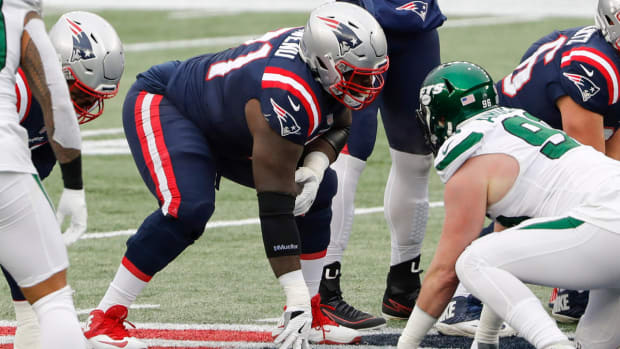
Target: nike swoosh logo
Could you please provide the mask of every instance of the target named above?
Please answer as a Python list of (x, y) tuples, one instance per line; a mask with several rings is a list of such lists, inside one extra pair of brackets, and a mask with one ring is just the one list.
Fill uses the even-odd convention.
[(116, 342), (102, 341), (98, 341), (101, 343), (110, 345), (115, 346), (121, 348), (127, 347), (128, 341)]
[(290, 96), (287, 96), (292, 107), (296, 112), (300, 110), (300, 106), (299, 104), (295, 104), (292, 100)]
[(588, 77), (593, 77), (594, 73), (594, 71), (593, 70), (589, 70), (582, 65), (580, 63), (580, 66), (584, 71)]

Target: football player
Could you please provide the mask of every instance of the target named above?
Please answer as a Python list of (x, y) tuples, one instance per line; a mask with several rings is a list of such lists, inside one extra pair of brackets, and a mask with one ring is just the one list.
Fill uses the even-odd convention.
[(84, 343), (72, 298), (72, 291), (66, 280), (68, 256), (54, 212), (31, 160), (26, 129), (20, 126), (16, 105), (15, 73), (21, 67), (32, 92), (39, 104), (50, 145), (61, 167), (65, 188), (78, 190), (82, 188), (81, 153), (81, 141), (78, 124), (72, 107), (68, 89), (60, 65), (41, 18), (41, 1), (4, 0), (0, 12), (2, 19), (0, 61), (0, 192), (0, 263), (13, 277), (27, 301), (31, 304), (41, 329), (40, 344), (43, 349), (83, 348)]
[[(98, 117), (103, 112), (105, 99), (115, 96), (118, 91), (118, 85), (124, 69), (124, 57), (122, 44), (115, 30), (106, 20), (95, 14), (87, 12), (76, 11), (63, 14), (49, 32), (50, 39), (59, 57), (79, 124), (88, 122)], [(39, 177), (42, 181), (49, 175), (57, 161), (49, 141), (44, 122), (41, 104), (33, 96), (24, 72), (20, 67), (16, 76), (17, 111), (21, 125), (27, 130), (31, 157)], [(12, 277), (3, 269), (11, 290), (18, 325), (14, 340), (14, 349), (25, 349), (40, 348), (39, 328), (35, 313)], [(68, 213), (72, 217), (70, 226), (63, 236), (66, 245), (73, 243), (85, 232), (87, 215), (83, 188), (66, 181), (57, 210), (57, 217), (61, 224), (64, 216)]]
[(411, 116), (417, 107), (417, 100), (411, 100), (411, 91), (417, 91), (427, 73), (433, 68), (440, 64), (440, 48), (437, 27), (441, 26), (445, 19), (438, 6), (437, 1), (431, 0), (418, 1), (402, 0), (395, 1), (349, 0), (365, 7), (381, 24), (387, 36), (390, 61), (390, 69), (385, 75), (386, 84), (382, 93), (369, 108), (354, 112), (351, 133), (347, 145), (331, 167), (336, 171), (338, 179), (338, 190), (332, 205), (331, 237), (321, 281), (321, 310), (328, 316), (344, 326), (359, 329), (367, 329), (385, 326), (386, 320), (358, 310), (343, 300), (340, 284), (342, 258), (351, 233), (354, 215), (354, 203), (357, 184), (375, 144), (377, 128), (377, 111), (381, 110), (381, 117), (389, 144), (392, 163), (384, 195), (384, 213), (391, 236), (391, 257), (381, 309), (384, 316), (390, 319), (408, 319), (420, 287), (420, 254), (428, 217), (428, 178), (433, 156), (424, 141), (422, 132)]
[[(596, 25), (555, 31), (537, 41), (526, 51), (519, 66), (496, 84), (501, 105), (522, 108), (542, 119), (552, 127), (564, 130), (567, 134), (582, 143), (591, 146), (612, 158), (620, 160), (620, 133), (616, 131), (620, 125), (620, 57), (618, 53), (620, 46), (620, 0), (599, 0), (596, 15)], [(456, 310), (436, 325), (442, 334), (456, 334), (473, 336), (480, 313), (479, 303), (460, 286), (449, 308)], [(552, 314), (559, 322), (576, 322), (585, 310), (588, 300), (588, 291), (580, 291), (560, 289), (556, 297), (560, 300), (553, 304)]]
[(336, 175), (328, 167), (346, 143), (351, 119), (351, 109), (362, 109), (374, 100), (383, 87), (383, 74), (388, 68), (387, 45), (382, 29), (375, 19), (363, 8), (347, 3), (329, 3), (312, 11), (305, 27), (277, 29), (239, 46), (216, 53), (197, 56), (184, 61), (172, 61), (157, 65), (140, 74), (126, 96), (123, 111), (124, 130), (134, 159), (145, 184), (161, 206), (147, 217), (127, 243), (127, 249), (116, 274), (100, 303), (90, 314), (85, 333), (91, 345), (98, 349), (119, 346), (129, 349), (146, 348), (145, 344), (129, 335), (123, 324), (129, 306), (153, 277), (203, 234), (204, 229), (215, 208), (215, 192), (220, 176), (256, 189), (263, 241), (267, 258), (286, 295), (286, 308), (273, 334), (279, 347), (307, 347), (309, 342), (326, 343), (353, 343), (361, 340), (358, 331), (337, 325), (320, 314), (319, 307), (318, 283), (308, 286), (304, 280), (319, 280), (321, 269), (305, 269), (299, 258), (321, 261), (328, 245), (332, 198), (336, 190)]
[[(440, 240), (415, 307), (398, 343), (398, 348), (417, 348), (450, 300), (459, 280), (484, 303), (483, 316), (471, 348), (499, 348), (498, 330), (503, 318), (537, 349), (576, 348), (546, 311), (540, 301), (524, 283), (592, 290), (590, 303), (577, 328), (576, 339), (579, 348), (598, 349), (620, 347), (620, 318), (620, 270), (616, 267), (620, 236), (619, 222), (620, 216), (620, 164), (591, 147), (583, 145), (560, 130), (555, 129), (524, 110), (498, 106), (496, 91), (491, 78), (481, 67), (465, 62), (444, 63), (428, 75), (421, 90), (419, 119), (427, 125), (430, 142), (438, 149), (435, 165), (441, 180), (445, 183), (444, 200), (446, 213)], [(501, 223), (529, 217), (516, 226), (477, 239), (486, 215)]]

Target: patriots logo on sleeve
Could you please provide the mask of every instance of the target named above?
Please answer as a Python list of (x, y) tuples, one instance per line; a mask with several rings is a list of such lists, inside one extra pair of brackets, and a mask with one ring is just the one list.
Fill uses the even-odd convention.
[(284, 137), (291, 134), (300, 134), (301, 128), (293, 116), (283, 108), (275, 102), (273, 98), (269, 98), (274, 111), (280, 124), (281, 131), (281, 135)]
[(422, 1), (413, 1), (396, 8), (398, 10), (405, 10), (412, 11), (418, 15), (419, 15), (423, 22), (424, 21), (425, 21), (428, 9), (428, 4)]
[(336, 37), (339, 43), (339, 50), (341, 56), (360, 45), (361, 41), (352, 29), (347, 25), (334, 19), (325, 17), (321, 17), (317, 17), (322, 20), (327, 26), (333, 29), (332, 31)]
[(67, 18), (67, 21), (71, 30), (73, 34), (73, 47), (72, 54), (70, 59), (72, 63), (79, 60), (85, 60), (95, 58), (91, 42), (87, 35), (80, 27), (78, 23)]
[(600, 88), (591, 80), (584, 76), (578, 74), (564, 73), (563, 74), (565, 77), (575, 84), (575, 85), (580, 91), (582, 98), (583, 102), (587, 102), (589, 100), (600, 91)]

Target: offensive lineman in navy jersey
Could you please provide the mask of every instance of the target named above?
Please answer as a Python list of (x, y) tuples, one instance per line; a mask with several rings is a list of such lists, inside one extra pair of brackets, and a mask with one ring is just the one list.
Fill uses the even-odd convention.
[[(60, 58), (70, 94), (79, 123), (83, 124), (96, 118), (103, 112), (104, 100), (115, 96), (118, 90), (118, 85), (124, 69), (123, 48), (120, 39), (113, 28), (106, 20), (95, 14), (81, 11), (76, 11), (63, 14), (49, 32), (50, 39)], [(48, 134), (45, 128), (41, 105), (33, 95), (23, 70), (19, 67), (16, 77), (17, 112), (20, 119), (20, 124), (28, 131), (28, 143), (32, 161), (41, 180), (45, 179), (51, 172), (57, 161), (56, 157), (49, 142)], [(17, 325), (14, 341), (14, 349), (33, 349), (40, 348), (39, 328), (36, 316), (21, 290), (11, 275), (2, 267), (10, 287), (16, 315)], [(86, 231), (86, 205), (82, 188), (73, 187), (65, 181), (65, 187), (58, 206), (57, 215), (61, 223), (65, 215), (71, 216), (71, 225), (62, 235), (67, 246), (75, 241)], [(72, 52), (79, 52), (79, 47), (84, 47), (93, 52), (89, 60), (71, 59)], [(82, 41), (74, 40), (74, 37), (84, 37)], [(88, 38), (93, 34), (97, 41)], [(62, 179), (67, 179), (64, 171)]]
[(129, 336), (123, 324), (129, 306), (154, 275), (172, 261), (201, 235), (214, 209), (215, 190), (221, 175), (245, 186), (256, 187), (264, 247), (272, 269), (286, 293), (286, 307), (279, 325), (273, 333), (276, 343), (282, 347), (308, 348), (308, 342), (329, 343), (351, 343), (361, 340), (358, 332), (319, 318), (318, 305), (318, 287), (308, 287), (304, 280), (307, 271), (300, 261), (300, 254), (317, 259), (323, 258), (329, 240), (330, 204), (336, 189), (335, 175), (328, 167), (346, 143), (351, 117), (349, 109), (361, 109), (373, 101), (383, 86), (382, 74), (388, 69), (387, 44), (381, 27), (367, 11), (355, 5), (331, 2), (312, 12), (305, 28), (288, 28), (272, 31), (257, 39), (221, 52), (160, 64), (138, 75), (125, 100), (123, 112), (124, 129), (133, 157), (145, 183), (161, 207), (145, 219), (135, 235), (128, 240), (126, 252), (114, 279), (97, 308), (90, 314), (84, 334), (95, 348), (146, 348), (145, 344)]
[(332, 166), (338, 177), (338, 191), (333, 201), (332, 235), (328, 249), (320, 289), (322, 302), (321, 311), (341, 325), (359, 329), (377, 328), (386, 325), (386, 319), (357, 310), (343, 299), (340, 284), (342, 258), (351, 234), (354, 216), (354, 202), (358, 181), (375, 144), (377, 128), (377, 111), (381, 111), (382, 121), (389, 144), (392, 163), (384, 195), (384, 213), (391, 237), (391, 257), (381, 309), (384, 316), (391, 319), (407, 319), (412, 309), (420, 287), (420, 255), (428, 217), (428, 182), (432, 159), (431, 151), (424, 142), (422, 131), (411, 116), (418, 106), (418, 100), (411, 98), (411, 92), (419, 89), (427, 73), (440, 64), (440, 47), (437, 29), (446, 19), (435, 0), (414, 1), (408, 0), (342, 0), (362, 5), (374, 16), (384, 29), (388, 43), (388, 53), (390, 57), (390, 69), (385, 75), (385, 89), (370, 107), (353, 113), (351, 133), (346, 147)]
[[(620, 161), (620, 133), (616, 132), (620, 125), (620, 39), (620, 0), (599, 0), (595, 26), (578, 27), (552, 32), (531, 45), (523, 56), (519, 66), (496, 84), (500, 105), (524, 109), (543, 120), (551, 126), (562, 130), (583, 144), (589, 145), (615, 159)], [(452, 316), (443, 319), (436, 326), (441, 333), (473, 336), (480, 313), (480, 304), (460, 285), (451, 302)], [(555, 289), (550, 300), (553, 317), (562, 322), (576, 322), (584, 312), (588, 301), (588, 291)], [(506, 221), (501, 225), (496, 223), (484, 231), (499, 230), (511, 225)]]

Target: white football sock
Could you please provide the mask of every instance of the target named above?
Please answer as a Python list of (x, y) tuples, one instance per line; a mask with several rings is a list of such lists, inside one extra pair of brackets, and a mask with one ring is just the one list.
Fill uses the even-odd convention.
[(559, 330), (556, 323), (547, 313), (537, 298), (533, 297), (524, 299), (519, 303), (512, 307), (505, 320), (514, 328), (518, 330), (520, 335), (526, 339), (538, 349), (545, 348), (553, 344), (560, 343), (564, 343), (568, 342), (567, 336)]
[(38, 319), (31, 305), (26, 301), (13, 301), (17, 322), (17, 326), (14, 341), (14, 349), (41, 349), (40, 340), (40, 329)]
[(428, 187), (429, 171), (432, 164), (432, 155), (419, 155), (402, 152), (390, 148), (392, 163), (384, 195), (384, 214), (391, 233), (391, 266), (396, 265), (414, 258), (420, 255), (423, 239), (425, 235), (428, 216)]
[(479, 325), (476, 331), (474, 339), (475, 339), (477, 343), (492, 344), (497, 344), (499, 347), (499, 332), (503, 323), (503, 319), (493, 312), (488, 306), (484, 305), (481, 315)]
[(310, 295), (314, 295), (318, 293), (320, 283), (325, 259), (324, 257), (313, 259), (303, 259), (303, 254), (300, 261), (303, 275), (305, 281)]
[(340, 153), (336, 161), (331, 164), (331, 168), (336, 171), (338, 180), (338, 188), (336, 196), (332, 199), (332, 208), (331, 233), (330, 242), (325, 260), (325, 264), (330, 264), (337, 261), (341, 262), (344, 251), (347, 247), (353, 224), (355, 206), (354, 205), (357, 185), (360, 177), (366, 165), (365, 161), (349, 155)]
[(121, 263), (113, 280), (110, 284), (109, 287), (97, 308), (105, 312), (111, 307), (115, 305), (122, 305), (128, 308), (135, 300), (142, 290), (148, 283), (140, 279), (134, 275)]
[(48, 349), (85, 348), (85, 340), (74, 308), (72, 296), (72, 291), (69, 286), (65, 286), (64, 288), (49, 294), (39, 300), (33, 304), (33, 308), (39, 321), (41, 333), (41, 349)]

